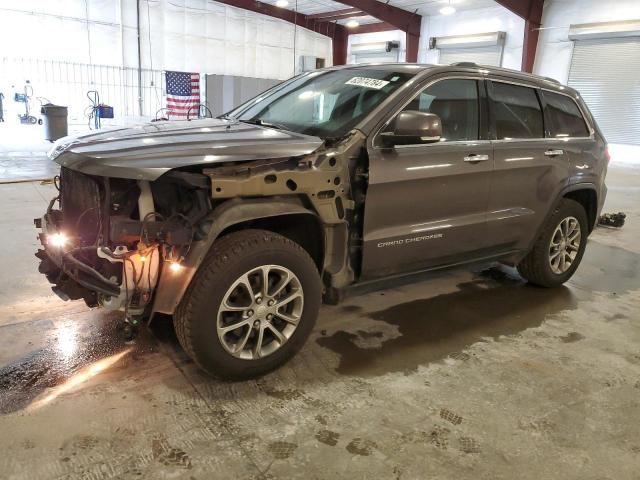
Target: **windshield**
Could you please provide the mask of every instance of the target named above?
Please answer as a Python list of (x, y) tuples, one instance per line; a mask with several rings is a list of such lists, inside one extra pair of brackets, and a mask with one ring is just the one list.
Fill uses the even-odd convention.
[(409, 73), (370, 69), (344, 69), (325, 72), (315, 72), (297, 77), (262, 96), (252, 100), (230, 112), (227, 116), (235, 118), (241, 121), (260, 124), (324, 138), (344, 136), (365, 116), (414, 75)]

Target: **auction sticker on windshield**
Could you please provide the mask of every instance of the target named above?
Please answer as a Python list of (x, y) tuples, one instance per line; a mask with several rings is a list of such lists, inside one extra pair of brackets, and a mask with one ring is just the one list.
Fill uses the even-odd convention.
[(390, 83), (389, 81), (371, 78), (361, 77), (353, 77), (344, 84), (350, 85), (359, 86), (367, 88), (377, 89), (378, 90)]

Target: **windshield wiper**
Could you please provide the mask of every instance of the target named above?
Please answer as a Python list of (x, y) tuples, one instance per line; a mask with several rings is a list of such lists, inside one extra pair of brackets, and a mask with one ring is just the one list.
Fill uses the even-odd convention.
[(289, 128), (281, 124), (265, 121), (259, 118), (252, 118), (254, 119), (246, 120), (239, 120), (244, 123), (245, 123), (273, 128), (281, 130), (289, 130)]

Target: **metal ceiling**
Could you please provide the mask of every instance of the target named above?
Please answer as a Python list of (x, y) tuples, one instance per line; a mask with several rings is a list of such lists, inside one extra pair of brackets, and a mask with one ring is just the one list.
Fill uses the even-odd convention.
[[(412, 12), (417, 11), (418, 15), (429, 16), (438, 15), (441, 8), (450, 3), (459, 11), (471, 10), (475, 9), (491, 7), (499, 5), (493, 0), (392, 0), (381, 2)], [(341, 3), (330, 0), (298, 0), (297, 5), (297, 11), (307, 15), (311, 15), (320, 13), (338, 11), (350, 8), (349, 6)], [(353, 17), (361, 24), (376, 23), (380, 20), (368, 15)], [(296, 0), (289, 0), (289, 4), (286, 8), (292, 10), (296, 9)], [(344, 24), (350, 19), (340, 19), (337, 23)], [(266, 2), (275, 4), (275, 0), (262, 0)]]

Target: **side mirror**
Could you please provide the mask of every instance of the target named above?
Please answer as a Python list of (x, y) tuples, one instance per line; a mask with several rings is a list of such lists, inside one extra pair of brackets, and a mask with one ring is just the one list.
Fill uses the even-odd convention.
[(392, 130), (381, 134), (384, 144), (390, 146), (401, 144), (410, 144), (431, 143), (440, 141), (442, 134), (442, 126), (440, 117), (435, 114), (409, 110), (400, 113), (396, 118), (393, 124)]

